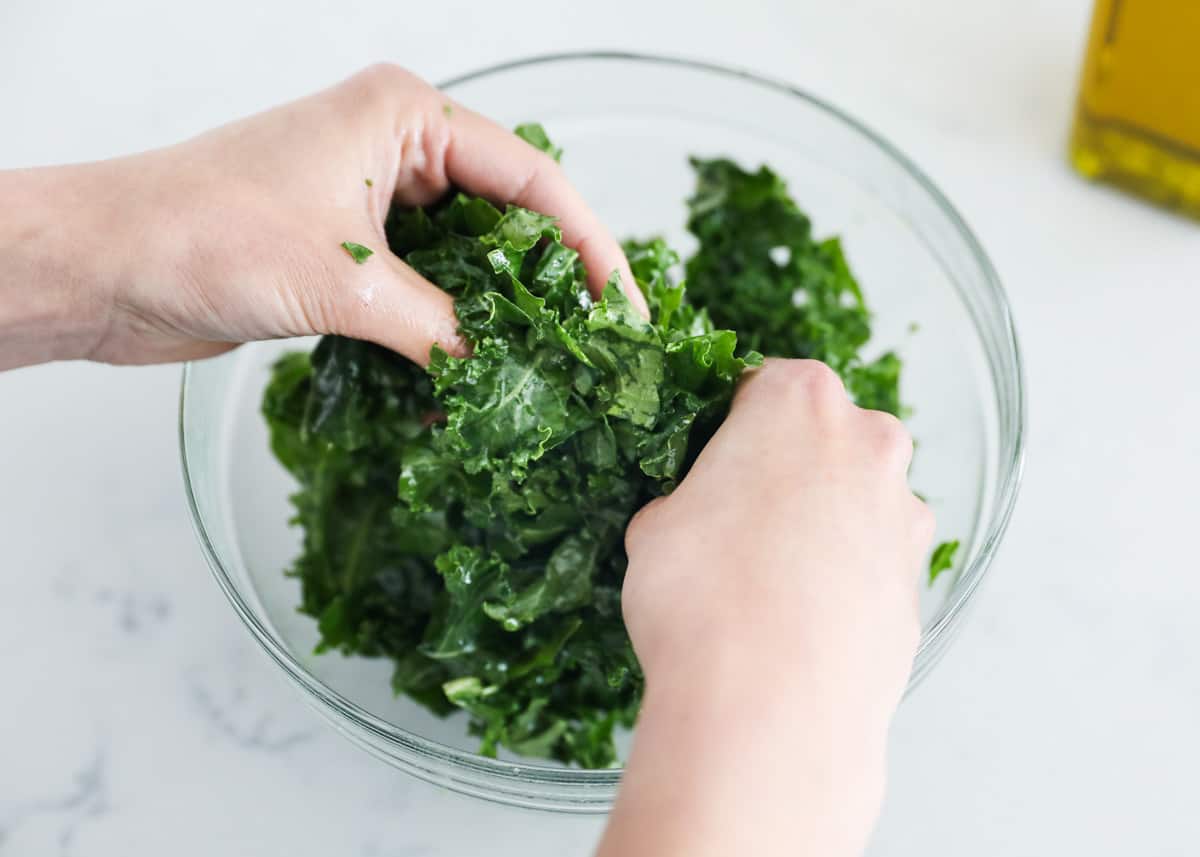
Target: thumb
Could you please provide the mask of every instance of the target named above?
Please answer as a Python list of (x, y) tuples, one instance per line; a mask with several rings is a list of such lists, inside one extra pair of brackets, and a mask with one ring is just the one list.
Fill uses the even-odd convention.
[(465, 356), (470, 350), (457, 331), (458, 323), (451, 297), (387, 250), (370, 255), (357, 266), (349, 259), (345, 260), (355, 269), (340, 293), (341, 306), (332, 314), (338, 321), (335, 333), (373, 342), (393, 350), (422, 366), (428, 364), (432, 347), (436, 344), (452, 355)]

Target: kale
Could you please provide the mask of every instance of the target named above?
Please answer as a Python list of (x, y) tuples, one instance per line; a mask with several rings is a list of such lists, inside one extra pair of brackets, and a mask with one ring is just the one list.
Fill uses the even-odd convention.
[[(563, 244), (554, 218), (513, 206), (502, 212), (484, 200), (456, 194), (429, 209), (392, 210), (385, 228), (390, 249), (454, 297), (461, 331), (474, 355), (460, 359), (435, 348), (427, 372), (380, 346), (335, 336), (324, 337), (311, 354), (288, 354), (277, 363), (263, 401), (273, 452), (301, 486), (293, 498), (304, 547), (290, 571), (302, 584), (301, 611), (317, 619), (319, 649), (393, 659), (393, 688), (441, 715), (464, 709), (484, 755), (508, 751), (592, 767), (618, 765), (612, 732), (634, 724), (644, 679), (622, 623), (623, 531), (636, 509), (673, 488), (725, 415), (738, 375), (766, 353), (823, 359), (841, 374), (858, 403), (898, 413), (900, 361), (891, 353), (865, 363), (859, 352), (870, 336), (869, 314), (835, 238), (817, 242), (781, 180), (766, 168), (749, 174), (726, 160), (695, 161), (698, 180), (688, 222), (701, 247), (686, 263), (687, 287), (675, 276), (681, 261), (661, 239), (625, 243), (629, 266), (652, 311), (647, 322), (613, 281), (593, 301), (578, 254)], [(560, 153), (538, 125), (520, 127), (519, 136), (557, 159)]]
[(537, 123), (525, 123), (517, 126), (514, 130), (515, 135), (526, 141), (531, 145), (547, 154), (557, 162), (561, 159), (562, 149), (552, 142), (541, 125)]
[(317, 618), (323, 649), (394, 658), (393, 687), (439, 713), (465, 708), (486, 755), (500, 748), (599, 768), (616, 764), (612, 729), (633, 724), (643, 679), (622, 622), (623, 528), (639, 506), (673, 487), (683, 473), (693, 433), (710, 433), (726, 411), (737, 376), (758, 354), (737, 354), (737, 338), (688, 304), (683, 287), (668, 281), (666, 269), (678, 260), (659, 240), (629, 247), (634, 270), (656, 311), (653, 323), (643, 319), (614, 282), (593, 302), (577, 253), (563, 245), (554, 219), (513, 206), (502, 213), (483, 200), (458, 195), (434, 210), (393, 211), (386, 228), (391, 249), (455, 297), (461, 332), (473, 345), (474, 356), (462, 360), (435, 349), (428, 374), (382, 347), (339, 337), (324, 337), (311, 356), (291, 353), (278, 362), (263, 402), (274, 452), (302, 486), (293, 499), (305, 546), (291, 573), (302, 581), (302, 611)]
[(953, 567), (955, 556), (960, 546), (960, 542), (956, 539), (938, 544), (934, 549), (930, 557), (928, 581), (931, 585), (939, 576), (943, 572)]
[(858, 406), (901, 415), (899, 391), (900, 360), (892, 351), (866, 362), (859, 354), (870, 338), (870, 314), (837, 238), (814, 239), (810, 221), (790, 197), (785, 182), (765, 165), (751, 174), (727, 159), (691, 160), (697, 175), (697, 187), (689, 202), (688, 228), (700, 242), (700, 249), (685, 266), (690, 299), (707, 308), (715, 325), (735, 330), (747, 346), (770, 355), (821, 359), (841, 375)]
[[(351, 257), (356, 264), (363, 264), (375, 252), (367, 247), (353, 242), (345, 241), (340, 245)], [(367, 178), (366, 182), (367, 186), (371, 186), (371, 180)]]

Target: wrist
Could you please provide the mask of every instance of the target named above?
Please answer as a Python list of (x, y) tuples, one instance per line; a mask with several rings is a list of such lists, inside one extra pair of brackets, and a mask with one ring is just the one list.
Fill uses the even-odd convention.
[(715, 631), (696, 630), (653, 641), (659, 645), (641, 645), (647, 641), (635, 638), (635, 645), (647, 679), (647, 704), (695, 711), (707, 718), (769, 723), (775, 717), (786, 723), (802, 717), (808, 734), (829, 748), (846, 747), (848, 752), (869, 748), (881, 757), (899, 694), (908, 673), (908, 660), (897, 654), (901, 649), (880, 644), (860, 645), (856, 639), (824, 630), (812, 621), (797, 629), (795, 620), (779, 624), (764, 620), (752, 624), (726, 621)]
[(107, 266), (117, 221), (98, 213), (95, 178), (88, 166), (0, 171), (0, 198), (6, 202), (0, 213), (0, 369), (51, 361), (86, 357), (103, 334), (113, 302), (114, 276)]
[(751, 780), (777, 784), (809, 782), (828, 796), (846, 796), (883, 781), (888, 726), (861, 711), (830, 704), (828, 690), (809, 683), (785, 683), (748, 675), (746, 681), (727, 681), (702, 675), (689, 692), (674, 682), (649, 680), (638, 723), (638, 733), (657, 731), (667, 746), (688, 757), (690, 764), (734, 771), (748, 780), (741, 787), (754, 791), (759, 789)]
[[(770, 684), (729, 683), (705, 686), (695, 693), (682, 692), (677, 683), (649, 681), (613, 822), (601, 854), (639, 853), (700, 855), (811, 853), (849, 856), (861, 853), (879, 810), (885, 777), (884, 736), (847, 722), (832, 724), (816, 702), (773, 690)], [(636, 832), (642, 850), (624, 847), (631, 830)], [(651, 832), (656, 841), (649, 846), (639, 840)]]

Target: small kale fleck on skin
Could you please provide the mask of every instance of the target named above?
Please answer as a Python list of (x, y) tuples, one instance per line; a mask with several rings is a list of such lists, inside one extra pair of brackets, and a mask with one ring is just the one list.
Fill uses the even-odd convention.
[[(461, 330), (474, 355), (462, 360), (435, 348), (427, 372), (375, 344), (325, 336), (311, 354), (288, 354), (277, 363), (262, 403), (274, 453), (301, 485), (292, 498), (303, 534), (303, 550), (290, 571), (302, 584), (301, 610), (317, 620), (321, 651), (388, 657), (394, 662), (393, 688), (441, 715), (464, 709), (484, 755), (510, 752), (597, 768), (618, 765), (613, 730), (634, 724), (644, 680), (621, 619), (620, 595), (625, 566), (623, 531), (637, 508), (672, 489), (725, 416), (739, 374), (762, 361), (758, 351), (826, 360), (842, 375), (859, 404), (898, 413), (899, 360), (890, 353), (868, 364), (858, 354), (870, 335), (868, 312), (835, 238), (818, 242), (779, 178), (765, 168), (749, 174), (727, 160), (693, 161), (699, 179), (688, 222), (701, 247), (687, 263), (687, 288), (674, 277), (681, 261), (661, 239), (625, 243), (626, 256), (652, 313), (644, 320), (614, 281), (593, 301), (577, 252), (563, 245), (555, 219), (514, 206), (502, 212), (483, 199), (457, 194), (428, 209), (392, 210), (385, 228), (390, 249), (453, 296)], [(539, 125), (522, 125), (517, 135), (556, 159), (562, 154)]]
[(547, 154), (557, 162), (561, 160), (562, 148), (554, 145), (541, 125), (537, 123), (526, 123), (517, 126), (514, 130), (514, 134), (524, 140), (531, 145)]
[[(356, 243), (347, 241), (340, 245), (351, 257), (357, 264), (362, 265), (375, 252), (367, 247)], [(368, 187), (372, 183), (367, 180)]]

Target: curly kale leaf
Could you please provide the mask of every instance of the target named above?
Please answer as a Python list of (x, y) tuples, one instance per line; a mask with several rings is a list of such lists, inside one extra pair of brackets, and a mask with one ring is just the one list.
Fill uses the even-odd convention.
[(395, 210), (386, 225), (390, 249), (455, 297), (461, 332), (474, 348), (471, 358), (455, 358), (435, 348), (427, 374), (377, 345), (326, 336), (311, 356), (288, 355), (279, 362), (263, 402), (276, 454), (302, 486), (293, 498), (305, 543), (292, 571), (304, 588), (301, 609), (318, 620), (322, 648), (394, 659), (393, 687), (438, 712), (465, 709), (485, 754), (508, 750), (596, 767), (617, 764), (612, 730), (633, 724), (643, 680), (621, 619), (620, 588), (624, 572), (623, 531), (635, 510), (677, 483), (702, 440), (723, 417), (739, 374), (759, 356), (739, 353), (736, 334), (716, 328), (666, 276), (676, 257), (660, 242), (649, 242), (633, 260), (636, 277), (655, 310), (653, 320), (643, 319), (614, 280), (597, 301), (590, 298), (577, 252), (563, 245), (553, 218), (512, 206), (503, 213), (483, 200), (457, 194), (433, 210)]
[[(890, 352), (869, 363), (860, 354), (870, 335), (870, 316), (836, 239), (818, 241), (780, 179), (766, 167), (749, 174), (726, 160), (694, 161), (698, 185), (690, 202), (689, 227), (701, 244), (686, 264), (660, 239), (625, 243), (632, 272), (651, 309), (651, 320), (641, 318), (615, 280), (593, 301), (577, 252), (563, 244), (554, 218), (457, 193), (431, 209), (393, 210), (385, 226), (390, 250), (453, 295), (461, 333), (474, 347), (471, 358), (455, 358), (435, 348), (427, 372), (377, 345), (325, 336), (311, 355), (291, 354), (278, 361), (263, 401), (273, 452), (298, 481), (295, 522), (304, 529), (303, 549), (290, 572), (302, 583), (301, 610), (317, 620), (321, 649), (393, 659), (393, 688), (440, 714), (464, 710), (485, 755), (508, 751), (594, 767), (615, 766), (614, 729), (633, 725), (644, 681), (621, 618), (620, 591), (626, 563), (621, 536), (635, 509), (674, 487), (724, 417), (737, 378), (765, 352), (823, 359), (842, 375), (858, 404), (898, 413), (900, 360)], [(519, 137), (556, 158), (561, 154), (538, 125), (518, 128)], [(952, 562), (953, 551), (941, 548), (931, 568), (931, 578)]]
[(707, 307), (716, 326), (734, 330), (743, 345), (774, 356), (814, 358), (825, 362), (841, 375), (858, 405), (899, 415), (899, 358), (890, 351), (868, 363), (859, 354), (870, 338), (870, 314), (837, 238), (815, 240), (809, 220), (790, 197), (785, 182), (766, 166), (749, 173), (727, 159), (692, 159), (698, 186), (689, 200), (688, 228), (700, 241), (700, 250), (686, 263), (688, 295), (698, 304)]

